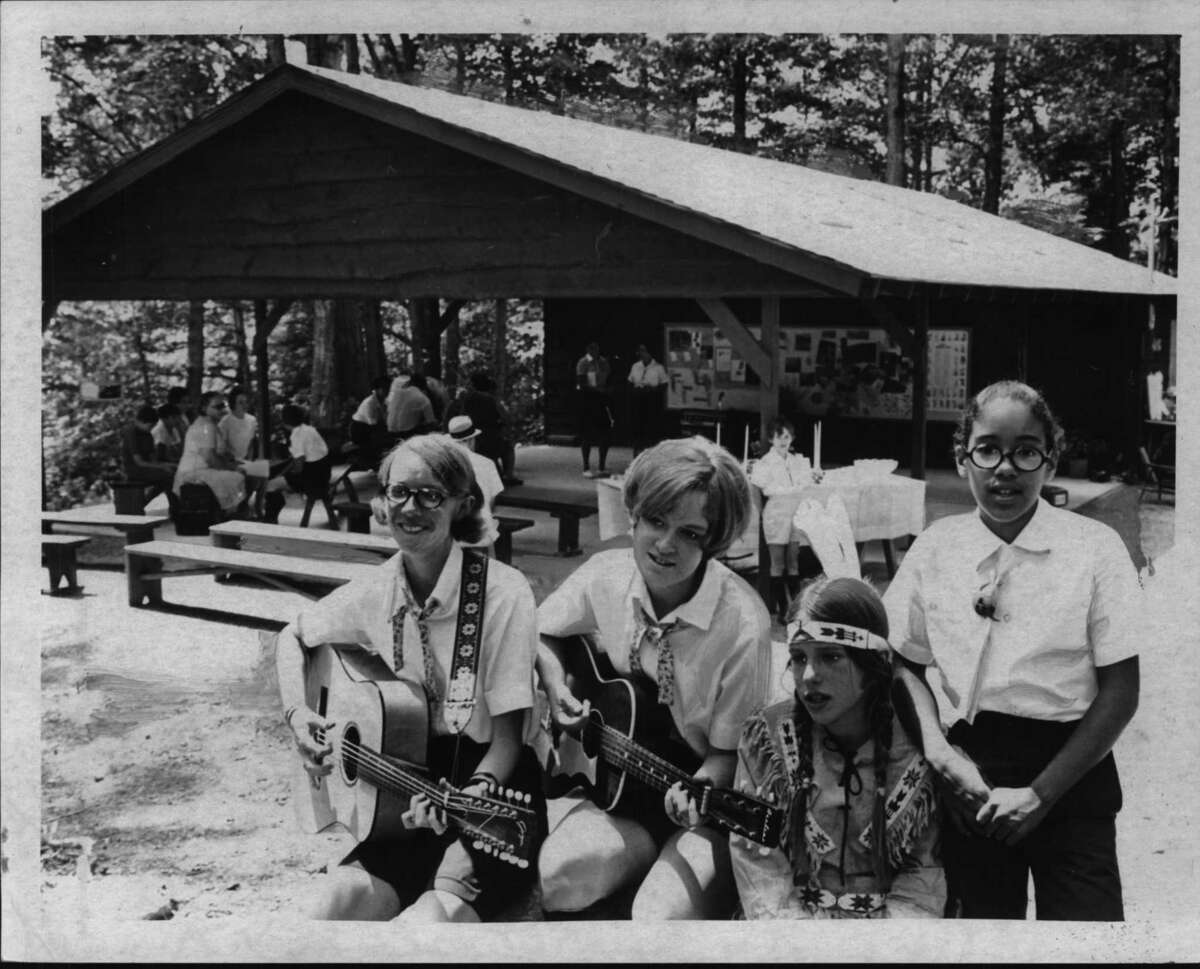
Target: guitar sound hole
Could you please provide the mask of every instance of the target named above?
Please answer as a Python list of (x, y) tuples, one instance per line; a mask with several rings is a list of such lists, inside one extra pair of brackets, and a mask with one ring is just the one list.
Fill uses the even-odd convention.
[(358, 751), (360, 743), (360, 735), (356, 726), (350, 726), (344, 731), (342, 745), (343, 749), (342, 770), (347, 783), (352, 783), (356, 781), (359, 769), (358, 756)]

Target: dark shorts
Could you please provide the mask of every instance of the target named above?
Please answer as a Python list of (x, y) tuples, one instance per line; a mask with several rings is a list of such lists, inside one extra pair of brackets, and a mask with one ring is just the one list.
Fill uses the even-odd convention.
[[(943, 852), (949, 893), (948, 914), (969, 918), (1024, 918), (1027, 910), (1027, 883), (1032, 873), (1038, 919), (1122, 921), (1123, 917), (1122, 889), (1116, 853), (1115, 816), (1121, 806), (1122, 795), (1115, 762), (1110, 752), (1058, 801), (1042, 821), (1026, 838), (1013, 847), (983, 836), (961, 832), (951, 823), (943, 826)], [(960, 720), (951, 730), (948, 738), (973, 758), (991, 786), (1027, 787), (1067, 741), (1077, 724), (1033, 720), (983, 711), (971, 726)]]
[[(428, 829), (406, 832), (395, 840), (360, 844), (343, 859), (341, 864), (357, 863), (370, 874), (388, 883), (397, 893), (402, 908), (407, 908), (425, 891), (437, 888), (469, 903), (481, 920), (487, 921), (508, 908), (533, 889), (536, 878), (536, 864), (523, 869), (474, 847), (469, 835), (456, 836), (453, 825), (441, 837)], [(485, 746), (463, 739), (456, 766), (452, 738), (439, 738), (431, 743), (431, 773), (436, 777), (447, 777), (457, 786), (462, 786), (480, 759)], [(532, 750), (525, 746), (512, 776), (504, 786), (531, 793), (539, 824), (535, 845), (543, 839), (546, 827), (545, 801), (541, 794), (541, 768)], [(530, 855), (536, 859), (536, 847)]]

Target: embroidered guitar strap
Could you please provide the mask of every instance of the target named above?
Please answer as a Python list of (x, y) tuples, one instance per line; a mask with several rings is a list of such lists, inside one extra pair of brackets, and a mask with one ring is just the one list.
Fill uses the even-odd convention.
[(485, 597), (488, 558), (486, 554), (474, 549), (463, 549), (463, 566), (459, 595), (459, 609), (447, 693), (443, 707), (443, 718), (450, 731), (455, 734), (463, 734), (471, 718), (475, 705), (476, 686)]

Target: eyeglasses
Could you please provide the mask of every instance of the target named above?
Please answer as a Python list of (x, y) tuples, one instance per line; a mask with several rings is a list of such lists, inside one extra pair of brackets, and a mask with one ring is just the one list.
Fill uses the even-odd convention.
[(1041, 468), (1048, 461), (1048, 456), (1039, 449), (1031, 445), (1021, 445), (1006, 452), (995, 444), (981, 443), (968, 451), (967, 456), (973, 465), (983, 470), (994, 470), (1007, 458), (1015, 470), (1022, 472), (1032, 472)]
[(418, 506), (424, 510), (433, 510), (441, 506), (447, 498), (451, 496), (437, 488), (429, 487), (410, 488), (403, 484), (393, 484), (387, 487), (385, 494), (388, 500), (395, 505), (402, 506), (412, 498)]

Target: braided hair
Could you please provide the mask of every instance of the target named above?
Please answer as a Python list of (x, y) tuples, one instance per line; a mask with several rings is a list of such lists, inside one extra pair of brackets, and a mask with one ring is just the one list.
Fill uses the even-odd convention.
[[(887, 791), (886, 771), (892, 743), (893, 708), (891, 698), (891, 657), (872, 650), (848, 648), (845, 653), (863, 674), (865, 703), (874, 750), (875, 796), (872, 814), (872, 862), (877, 881), (885, 891), (891, 876), (887, 856), (886, 829), (884, 809)], [(822, 576), (809, 583), (793, 603), (787, 621), (824, 621), (863, 628), (886, 639), (889, 631), (887, 615), (879, 595), (872, 586), (863, 580), (847, 577), (830, 578)], [(792, 709), (798, 742), (799, 793), (793, 806), (791, 859), (798, 883), (809, 878), (809, 860), (804, 840), (804, 820), (810, 798), (813, 775), (813, 723), (805, 705), (797, 697)]]

